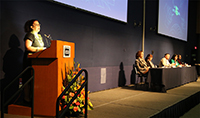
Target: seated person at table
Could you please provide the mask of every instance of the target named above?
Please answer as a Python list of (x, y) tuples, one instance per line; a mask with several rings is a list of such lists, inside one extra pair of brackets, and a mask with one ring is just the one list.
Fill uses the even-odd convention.
[(159, 63), (159, 67), (171, 67), (171, 66), (168, 60), (169, 60), (170, 56), (170, 54), (168, 53), (166, 53)]
[(180, 65), (177, 60), (178, 59), (178, 55), (176, 54), (174, 54), (171, 59), (170, 61), (173, 67), (179, 67)]
[(149, 69), (146, 62), (143, 57), (144, 57), (144, 55), (143, 51), (138, 51), (136, 54), (136, 59), (135, 63), (138, 71), (142, 74), (146, 74), (149, 70)]
[(153, 57), (153, 55), (149, 54), (148, 54), (145, 59), (146, 62), (148, 67), (153, 68), (154, 68), (154, 65), (152, 61)]
[(178, 63), (182, 66), (186, 66), (184, 67), (192, 66), (187, 64), (188, 63), (184, 63), (181, 61), (182, 57), (179, 53), (177, 61), (178, 61)]
[(182, 57), (179, 53), (177, 61), (178, 61), (178, 63), (182, 66), (187, 66), (187, 64), (185, 64), (181, 61)]
[(179, 53), (178, 58), (177, 60), (180, 65), (182, 64), (181, 60), (182, 58), (180, 54)]

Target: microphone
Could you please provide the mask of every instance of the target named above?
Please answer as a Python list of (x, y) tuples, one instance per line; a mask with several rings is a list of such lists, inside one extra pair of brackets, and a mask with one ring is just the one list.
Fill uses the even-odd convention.
[(51, 34), (48, 35), (44, 34), (45, 37), (51, 40), (53, 40), (50, 35)]
[[(44, 34), (47, 45), (47, 48), (49, 48), (51, 44), (51, 40), (53, 40), (50, 35), (51, 34), (48, 35)], [(48, 40), (48, 38), (50, 40), (50, 44)]]

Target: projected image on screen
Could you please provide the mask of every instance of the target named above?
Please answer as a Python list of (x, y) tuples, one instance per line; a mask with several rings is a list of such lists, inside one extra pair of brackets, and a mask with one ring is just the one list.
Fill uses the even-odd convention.
[(158, 28), (158, 33), (172, 37), (186, 41), (187, 41), (187, 36), (188, 12), (188, 0), (159, 0), (159, 11)]
[(68, 5), (91, 12), (101, 15), (118, 20), (120, 21), (127, 22), (127, 5), (128, 0), (54, 0), (54, 1)]

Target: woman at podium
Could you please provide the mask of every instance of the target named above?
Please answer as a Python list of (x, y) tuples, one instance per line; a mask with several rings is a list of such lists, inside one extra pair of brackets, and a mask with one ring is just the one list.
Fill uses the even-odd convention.
[(37, 52), (45, 49), (43, 40), (41, 35), (39, 34), (40, 30), (40, 24), (38, 20), (32, 19), (34, 20), (30, 20), (25, 23), (25, 32), (28, 34), (26, 34), (24, 39), (25, 43), (25, 48), (27, 52)]
[[(25, 29), (26, 34), (24, 38), (25, 45), (25, 49), (23, 65), (24, 69), (29, 66), (31, 66), (31, 62), (29, 58), (28, 60), (28, 55), (29, 53), (33, 53), (41, 51), (45, 49), (43, 40), (41, 35), (39, 34), (40, 30), (40, 24), (38, 20), (34, 19), (30, 20), (29, 20), (25, 23), (24, 27), (24, 31)], [(30, 84), (29, 84), (25, 87), (24, 92), (24, 101), (29, 102), (30, 102)], [(31, 72), (28, 73), (23, 76), (23, 84), (30, 78), (31, 74)]]

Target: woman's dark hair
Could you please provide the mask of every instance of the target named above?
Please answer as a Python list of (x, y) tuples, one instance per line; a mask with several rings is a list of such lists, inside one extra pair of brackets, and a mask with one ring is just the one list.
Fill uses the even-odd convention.
[(152, 54), (148, 54), (145, 59), (145, 61), (146, 61), (152, 57), (154, 56)]
[(25, 23), (24, 27), (24, 31), (27, 33), (32, 31), (31, 26), (33, 25), (34, 21), (39, 21), (36, 19), (31, 19), (33, 20), (29, 20)]
[(175, 57), (179, 55), (175, 54), (174, 54), (171, 59), (175, 60)]
[(143, 51), (138, 51), (136, 54), (136, 59), (138, 59)]

